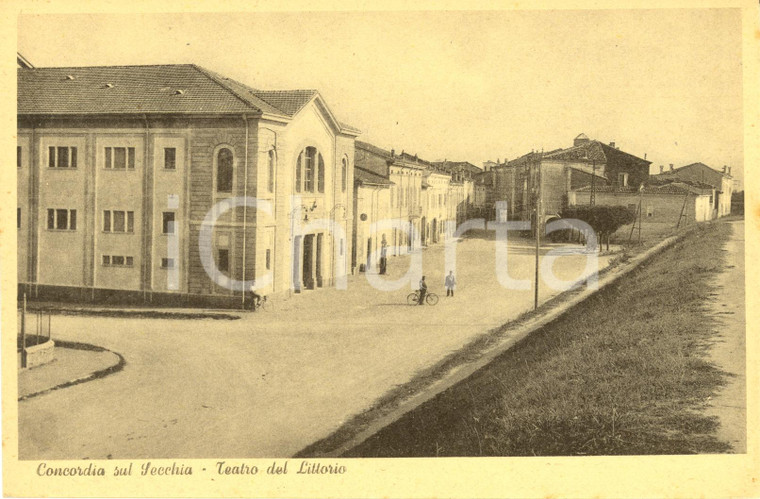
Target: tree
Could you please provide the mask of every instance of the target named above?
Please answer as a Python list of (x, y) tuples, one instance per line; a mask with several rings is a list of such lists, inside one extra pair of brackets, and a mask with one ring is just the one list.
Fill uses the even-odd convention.
[(586, 222), (596, 233), (599, 242), (600, 252), (602, 249), (602, 244), (606, 239), (607, 250), (609, 250), (609, 239), (611, 235), (623, 226), (634, 222), (636, 215), (634, 211), (624, 206), (611, 206), (601, 205), (591, 206), (586, 205), (582, 206), (574, 206), (568, 207), (562, 211), (562, 218), (569, 219), (577, 219)]

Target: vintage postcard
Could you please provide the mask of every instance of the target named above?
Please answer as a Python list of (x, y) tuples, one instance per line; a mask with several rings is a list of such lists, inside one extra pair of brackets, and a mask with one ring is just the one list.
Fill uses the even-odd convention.
[(5, 166), (2, 170), (3, 494), (14, 497), (749, 497), (759, 496), (756, 296), (758, 220), (757, 182), (760, 10), (755, 2), (736, 0), (621, 4), (574, 3), (326, 5), (183, 4), (8, 3), (3, 6)]

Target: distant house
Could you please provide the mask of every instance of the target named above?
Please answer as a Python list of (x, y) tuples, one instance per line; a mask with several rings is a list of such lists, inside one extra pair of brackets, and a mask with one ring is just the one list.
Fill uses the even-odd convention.
[(714, 213), (713, 218), (728, 216), (731, 212), (731, 199), (733, 191), (733, 180), (730, 167), (724, 166), (722, 171), (716, 170), (702, 163), (698, 162), (681, 167), (673, 169), (671, 164), (671, 169), (666, 171), (660, 166), (660, 173), (651, 177), (652, 183), (661, 184), (676, 181), (698, 182), (712, 186), (716, 191), (712, 206)]
[[(668, 225), (674, 227), (691, 223), (706, 221), (713, 218), (712, 202), (715, 191), (711, 186), (704, 184), (695, 185), (690, 183), (674, 182), (668, 184), (658, 185), (645, 185), (641, 189), (634, 187), (623, 187), (610, 185), (594, 187), (595, 206), (610, 205), (625, 206), (637, 213), (640, 205), (642, 224), (653, 224)], [(568, 206), (590, 205), (592, 188), (588, 186), (573, 190), (568, 193)]]
[(493, 201), (506, 203), (506, 218), (518, 220), (531, 220), (537, 194), (539, 169), (541, 177), (541, 197), (543, 221), (557, 217), (567, 203), (568, 192), (587, 186), (613, 186), (617, 188), (636, 188), (647, 181), (651, 162), (620, 150), (616, 147), (614, 142), (607, 144), (590, 139), (584, 134), (580, 134), (575, 139), (572, 147), (544, 152), (531, 152), (492, 169), (495, 175), (493, 186), (494, 192)]
[(375, 172), (355, 165), (354, 170), (354, 205), (353, 238), (351, 261), (352, 272), (358, 269), (362, 271), (369, 271), (378, 269), (384, 239), (386, 245), (390, 245), (391, 230), (373, 232), (372, 225), (390, 217), (390, 189), (393, 184), (390, 180), (388, 175)]

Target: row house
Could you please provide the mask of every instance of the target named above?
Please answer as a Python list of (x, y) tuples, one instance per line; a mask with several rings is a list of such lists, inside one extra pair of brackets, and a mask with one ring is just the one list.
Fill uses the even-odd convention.
[[(356, 228), (354, 232), (355, 242), (355, 252), (352, 259), (352, 267), (359, 270), (376, 267), (382, 252), (392, 256), (408, 253), (419, 245), (419, 236), (421, 232), (422, 204), (422, 185), (425, 165), (406, 153), (397, 155), (394, 150), (386, 150), (362, 141), (355, 141), (355, 170), (365, 177), (363, 183), (357, 183), (355, 187), (355, 196), (361, 195), (359, 189), (368, 186), (367, 181), (378, 181), (377, 177), (383, 177), (388, 183), (387, 202), (372, 204), (363, 212), (357, 211)], [(372, 227), (377, 221), (382, 221), (382, 228)], [(374, 261), (370, 261), (374, 255)]]
[(389, 151), (362, 141), (356, 141), (354, 166), (355, 172), (355, 197), (352, 268), (361, 271), (374, 271), (379, 268), (381, 258), (407, 253), (417, 247), (442, 242), (447, 235), (452, 233), (457, 224), (465, 220), (468, 214), (467, 209), (474, 197), (474, 186), (473, 173), (466, 165), (480, 171), (478, 167), (462, 162), (457, 163), (449, 162), (433, 163), (404, 152), (397, 154), (393, 148)]
[[(17, 151), (18, 205), (18, 281), (31, 295), (103, 300), (233, 304), (242, 299), (243, 283), (254, 283), (267, 295), (328, 286), (349, 272), (347, 255), (351, 253), (350, 231), (353, 223), (354, 143), (358, 130), (339, 122), (316, 90), (260, 91), (194, 65), (18, 68), (18, 136)], [(315, 223), (329, 218), (335, 224)]]

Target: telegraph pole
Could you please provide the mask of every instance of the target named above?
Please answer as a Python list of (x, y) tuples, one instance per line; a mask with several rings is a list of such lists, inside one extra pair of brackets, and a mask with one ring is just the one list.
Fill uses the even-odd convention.
[(534, 303), (534, 310), (538, 308), (539, 288), (539, 257), (541, 233), (541, 163), (543, 151), (542, 152), (537, 163), (537, 170), (536, 179), (537, 186), (536, 190), (535, 213), (536, 226), (535, 231), (535, 268)]

